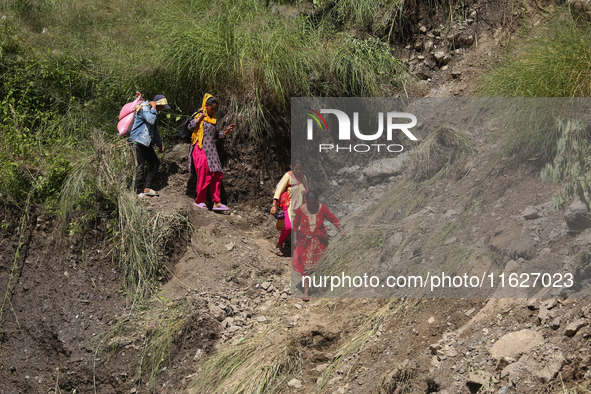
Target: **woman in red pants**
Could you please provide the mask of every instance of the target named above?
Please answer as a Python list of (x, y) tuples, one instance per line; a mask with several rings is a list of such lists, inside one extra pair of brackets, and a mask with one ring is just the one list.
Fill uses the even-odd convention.
[(283, 256), (282, 248), (287, 238), (291, 233), (291, 222), (293, 221), (295, 211), (304, 201), (305, 194), (308, 190), (308, 182), (303, 170), (303, 165), (299, 160), (295, 160), (292, 165), (292, 170), (284, 174), (276, 189), (270, 213), (274, 216), (277, 211), (277, 208), (281, 208), (284, 212), (284, 226), (281, 232), (276, 248), (275, 253), (280, 256)]
[(196, 188), (197, 196), (193, 204), (201, 208), (208, 209), (205, 203), (208, 190), (209, 190), (213, 205), (212, 210), (217, 211), (225, 211), (229, 209), (227, 206), (221, 203), (221, 182), (223, 178), (223, 172), (221, 164), (215, 144), (215, 140), (225, 138), (234, 128), (236, 124), (230, 124), (224, 132), (217, 132), (216, 122), (217, 124), (216, 114), (219, 104), (216, 98), (209, 94), (205, 94), (202, 104), (203, 112), (195, 119), (198, 126), (193, 133), (192, 138), (193, 149), (192, 156), (197, 175), (197, 184)]

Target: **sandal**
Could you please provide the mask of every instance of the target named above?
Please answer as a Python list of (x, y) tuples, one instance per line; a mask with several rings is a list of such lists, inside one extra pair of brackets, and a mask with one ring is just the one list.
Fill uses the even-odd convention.
[(310, 301), (309, 297), (304, 297), (306, 296), (302, 297), (302, 301), (304, 302), (308, 302)]
[(144, 192), (143, 195), (148, 196), (159, 196), (158, 192), (154, 191), (153, 189), (149, 189), (149, 191), (148, 192)]
[(284, 255), (281, 249), (282, 248), (277, 247), (274, 252), (277, 256), (283, 257)]
[(199, 204), (195, 202), (193, 202), (193, 205), (200, 208), (204, 209), (208, 209), (205, 203), (199, 203)]
[(214, 211), (228, 211), (229, 209), (226, 205), (222, 204), (221, 206), (215, 207), (215, 206), (211, 209)]

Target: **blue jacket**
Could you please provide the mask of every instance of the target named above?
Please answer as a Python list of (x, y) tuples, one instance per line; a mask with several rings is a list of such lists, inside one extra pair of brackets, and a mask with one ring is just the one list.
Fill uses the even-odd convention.
[(161, 148), (162, 144), (162, 141), (157, 129), (157, 110), (152, 108), (146, 101), (145, 103), (141, 104), (141, 108), (136, 116), (134, 125), (130, 133), (130, 141), (141, 144), (147, 147), (153, 143)]

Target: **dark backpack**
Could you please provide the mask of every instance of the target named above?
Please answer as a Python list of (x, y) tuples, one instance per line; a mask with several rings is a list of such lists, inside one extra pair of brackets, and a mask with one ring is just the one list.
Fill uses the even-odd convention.
[(191, 143), (191, 139), (193, 131), (196, 127), (196, 122), (191, 122), (199, 115), (199, 111), (195, 112), (183, 122), (177, 133), (178, 137), (184, 142)]

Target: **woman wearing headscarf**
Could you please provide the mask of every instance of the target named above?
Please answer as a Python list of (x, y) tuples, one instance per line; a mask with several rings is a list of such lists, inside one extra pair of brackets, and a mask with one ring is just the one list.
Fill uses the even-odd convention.
[[(342, 233), (342, 227), (340, 223), (333, 213), (323, 204), (319, 203), (318, 194), (314, 191), (309, 191), (306, 195), (306, 203), (301, 205), (295, 212), (295, 216), (292, 227), (297, 244), (293, 261), (293, 266), (295, 270), (304, 276), (310, 275), (315, 265), (322, 257), (328, 246), (329, 238), (325, 225), (325, 220), (331, 222)], [(301, 300), (309, 301), (308, 291), (309, 281), (305, 281), (304, 294)]]
[(202, 103), (202, 113), (195, 119), (198, 126), (193, 132), (191, 141), (194, 146), (192, 156), (197, 175), (196, 198), (194, 204), (201, 208), (208, 209), (205, 203), (208, 190), (209, 190), (213, 205), (212, 210), (217, 211), (224, 211), (229, 209), (227, 206), (221, 203), (221, 184), (223, 177), (223, 172), (221, 164), (215, 144), (216, 140), (225, 138), (234, 128), (235, 124), (230, 124), (224, 132), (218, 132), (216, 126), (217, 122), (216, 113), (218, 109), (219, 103), (216, 98), (209, 94), (205, 94)]

